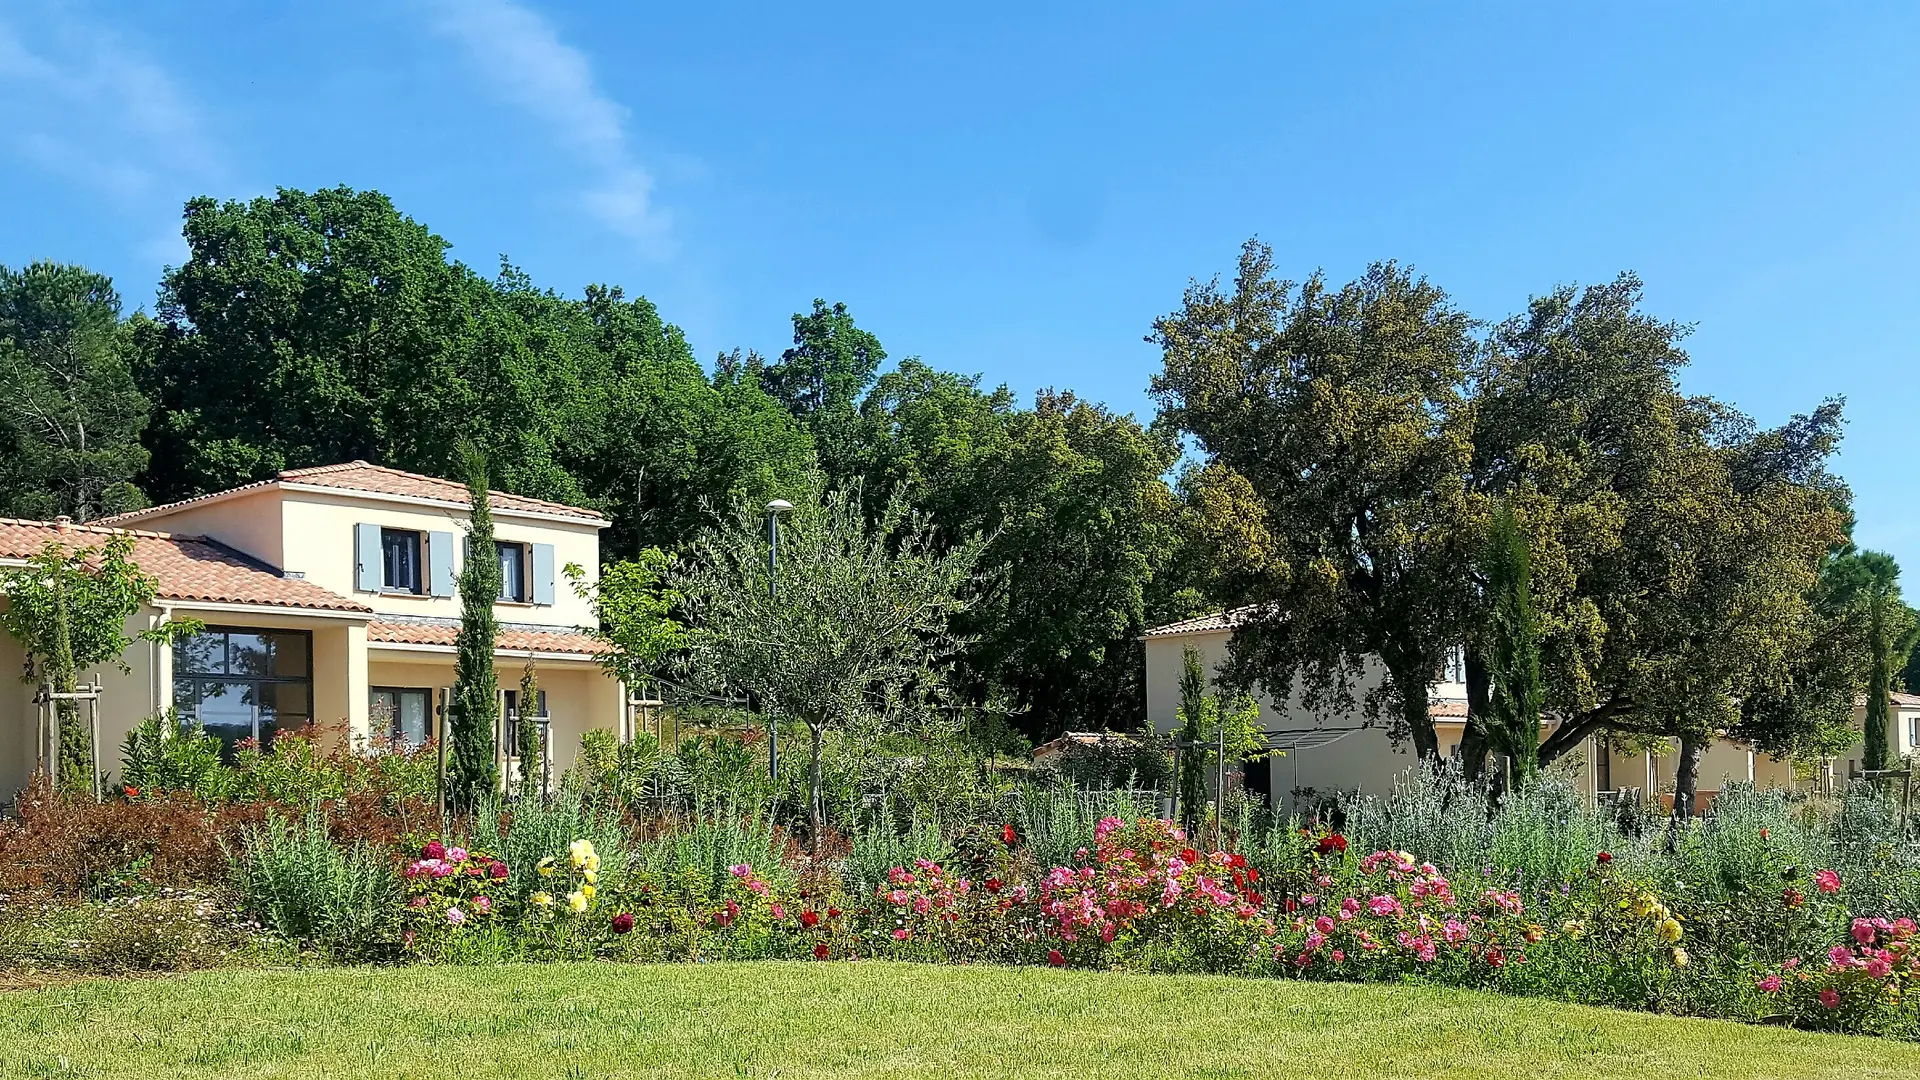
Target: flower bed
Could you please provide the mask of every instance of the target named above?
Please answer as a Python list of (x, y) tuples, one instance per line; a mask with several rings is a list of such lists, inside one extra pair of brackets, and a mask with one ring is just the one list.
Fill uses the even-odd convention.
[[(57, 948), (0, 934), (0, 970), (59, 963), (74, 971), (189, 966), (300, 953), (312, 961), (455, 963), (593, 958), (634, 962), (774, 958), (820, 961), (887, 959), (1227, 974), (1309, 980), (1416, 982), (1482, 988), (1595, 1004), (1912, 1037), (1920, 1034), (1916, 922), (1887, 881), (1830, 866), (1798, 867), (1791, 848), (1733, 819), (1712, 824), (1736, 859), (1719, 862), (1710, 880), (1636, 846), (1618, 858), (1603, 850), (1548, 876), (1501, 865), (1447, 866), (1410, 849), (1362, 847), (1327, 829), (1247, 833), (1217, 850), (1152, 817), (1108, 815), (1076, 834), (1006, 822), (971, 825), (919, 845), (937, 855), (880, 860), (853, 850), (814, 863), (769, 825), (727, 816), (635, 823), (574, 794), (464, 822), (459, 836), (422, 836), (409, 830), (410, 811), (342, 829), (342, 802), (313, 809), (303, 820), (269, 808), (251, 812), (216, 842), (236, 858), (233, 881), (190, 882), (169, 848), (142, 854), (139, 823), (213, 820), (188, 802), (151, 796), (61, 815), (50, 803), (14, 829), (15, 850), (39, 852), (36, 874), (92, 899), (63, 901), (52, 891), (0, 903), (0, 921), (32, 908), (10, 925), (101, 926), (69, 938), (99, 943)], [(254, 923), (220, 916), (217, 934), (176, 932), (182, 913), (238, 908)], [(62, 871), (61, 850), (86, 854), (81, 873)], [(167, 900), (183, 884), (213, 902)]]

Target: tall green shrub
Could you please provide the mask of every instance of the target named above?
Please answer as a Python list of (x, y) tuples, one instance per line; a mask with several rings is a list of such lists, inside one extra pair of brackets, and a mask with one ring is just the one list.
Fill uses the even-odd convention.
[(1540, 634), (1531, 586), (1530, 548), (1511, 509), (1503, 504), (1493, 517), (1482, 563), (1489, 603), (1489, 620), (1485, 644), (1490, 680), (1490, 744), (1510, 759), (1514, 784), (1523, 783), (1536, 771), (1542, 707), (1545, 693), (1540, 670)]
[(1204, 757), (1197, 744), (1201, 741), (1206, 682), (1200, 654), (1195, 648), (1188, 646), (1183, 649), (1183, 666), (1179, 687), (1180, 703), (1178, 711), (1178, 795), (1183, 823), (1190, 830), (1195, 826), (1200, 805), (1204, 799)]
[(494, 664), (498, 628), (493, 611), (501, 586), (488, 491), (488, 467), (482, 454), (469, 447), (463, 454), (470, 504), (467, 556), (457, 585), (462, 617), (457, 633), (449, 799), (456, 809), (469, 809), (497, 789), (499, 781), (494, 740), (499, 718), (499, 689)]
[(315, 806), (297, 821), (270, 812), (263, 825), (247, 829), (233, 864), (234, 883), (246, 910), (287, 940), (310, 945), (337, 959), (362, 959), (379, 955), (392, 942), (388, 930), (399, 907), (400, 884), (386, 852), (362, 843), (341, 846), (330, 837), (325, 815)]
[(516, 754), (520, 763), (520, 793), (522, 797), (536, 796), (540, 793), (545, 764), (538, 726), (535, 718), (539, 713), (539, 683), (534, 659), (529, 655), (524, 666), (518, 688), (515, 739)]

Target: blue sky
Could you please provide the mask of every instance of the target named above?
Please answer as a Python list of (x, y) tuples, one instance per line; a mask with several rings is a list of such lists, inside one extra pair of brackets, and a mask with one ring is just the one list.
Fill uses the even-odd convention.
[(450, 241), (455, 256), (487, 272), (502, 253), (563, 293), (605, 281), (651, 297), (706, 358), (737, 345), (775, 353), (786, 343), (789, 315), (817, 296), (844, 302), (890, 349), (1016, 388), (1065, 387), (1145, 416), (1156, 352), (1142, 337), (1190, 279), (1230, 271), (1240, 241), (1258, 235), (1290, 276), (1350, 277), (1375, 258), (1409, 262), (1482, 318), (1500, 318), (1552, 286), (1639, 271), (1655, 314), (1696, 325), (1687, 388), (1725, 398), (1771, 424), (1843, 393), (1851, 422), (1839, 467), (1857, 490), (1860, 540), (1920, 566), (1920, 492), (1914, 491), (1920, 228), (1916, 199), (1920, 8), (1908, 5), (1440, 5), (971, 5), (354, 3), (0, 3), (0, 263), (56, 258), (111, 272), (131, 306), (150, 304), (161, 265), (179, 260), (178, 205), (191, 194), (244, 198), (281, 186), (377, 188)]

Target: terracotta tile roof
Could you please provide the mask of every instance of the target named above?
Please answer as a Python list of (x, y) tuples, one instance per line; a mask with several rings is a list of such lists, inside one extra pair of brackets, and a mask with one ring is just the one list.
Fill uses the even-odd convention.
[(1148, 629), (1141, 635), (1146, 638), (1218, 632), (1229, 630), (1245, 621), (1253, 615), (1256, 607), (1250, 605), (1212, 613)]
[(49, 541), (57, 541), (72, 549), (95, 548), (117, 533), (134, 538), (133, 559), (142, 570), (156, 579), (158, 599), (180, 602), (200, 602), (369, 613), (372, 609), (305, 580), (282, 577), (276, 570), (218, 542), (202, 537), (84, 525), (0, 519), (0, 559), (24, 559), (42, 550)]
[[(278, 479), (285, 482), (355, 491), (428, 499), (465, 506), (468, 502), (467, 485), (449, 480), (373, 465), (361, 459), (349, 463), (280, 472)], [(492, 490), (490, 497), (493, 509), (539, 513), (597, 521), (606, 520), (597, 511)]]
[(1429, 705), (1429, 714), (1431, 718), (1442, 719), (1464, 719), (1468, 714), (1468, 705), (1466, 701), (1461, 699), (1432, 699)]
[[(591, 636), (577, 631), (547, 630), (502, 627), (498, 634), (496, 652), (501, 653), (539, 652), (552, 653), (571, 653), (586, 656), (598, 656), (608, 651), (607, 646)], [(368, 644), (399, 644), (453, 647), (458, 629), (457, 623), (441, 622), (380, 620), (368, 625)]]
[[(343, 491), (421, 499), (464, 508), (468, 501), (466, 485), (454, 481), (374, 465), (362, 460), (340, 464), (282, 471), (275, 478), (101, 519), (110, 523), (142, 520), (186, 506), (271, 486), (289, 484), (337, 489)], [(494, 511), (537, 513), (578, 519), (583, 522), (604, 523), (608, 520), (597, 511), (498, 491), (489, 492)]]
[[(1890, 703), (1896, 707), (1905, 708), (1920, 708), (1920, 695), (1894, 691), (1890, 691), (1888, 695)], [(1867, 702), (1867, 694), (1856, 694), (1854, 702), (1856, 708), (1864, 708)]]

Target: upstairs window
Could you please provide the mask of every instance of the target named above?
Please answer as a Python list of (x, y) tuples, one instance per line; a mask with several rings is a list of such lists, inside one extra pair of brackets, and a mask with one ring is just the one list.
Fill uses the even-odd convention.
[(496, 546), (501, 582), (499, 597), (501, 601), (521, 603), (529, 602), (526, 545), (515, 542), (497, 542)]
[(425, 591), (422, 564), (421, 534), (415, 531), (383, 528), (380, 532), (382, 551), (382, 588), (387, 591), (421, 594)]

